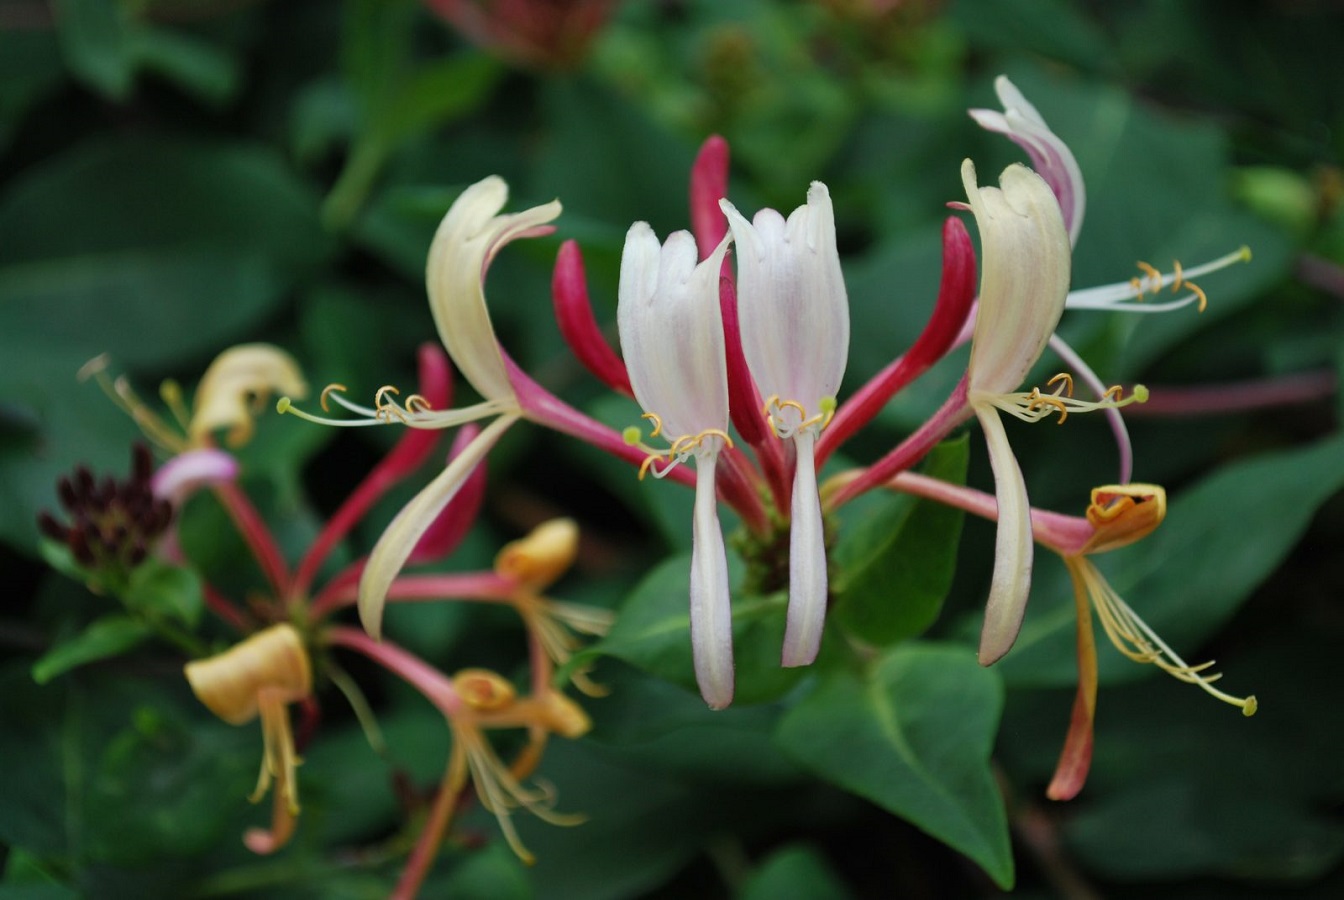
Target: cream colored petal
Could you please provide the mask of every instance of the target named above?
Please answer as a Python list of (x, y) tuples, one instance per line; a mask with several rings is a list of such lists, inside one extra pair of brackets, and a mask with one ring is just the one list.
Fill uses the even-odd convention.
[(489, 400), (512, 400), (514, 395), (491, 322), (484, 292), (485, 272), (496, 251), (513, 239), (544, 231), (544, 226), (561, 214), (558, 200), (511, 215), (498, 215), (508, 197), (508, 185), (498, 176), (491, 176), (467, 188), (447, 212), (434, 237), (427, 262), (426, 285), (438, 332), (455, 365), (481, 395)]
[(847, 296), (837, 250), (834, 217), (830, 196), (824, 183), (812, 182), (806, 205), (796, 208), (786, 221), (778, 212), (764, 208), (749, 222), (726, 200), (721, 201), (737, 245), (737, 297), (744, 355), (761, 394), (802, 403), (808, 418), (820, 413), (820, 400), (836, 395), (846, 366), (849, 340), (849, 321)]
[(380, 638), (382, 614), (387, 592), (421, 537), (455, 495), (475, 467), (513, 423), (518, 420), (518, 415), (506, 415), (492, 422), (454, 458), (443, 471), (399, 512), (376, 543), (360, 581), (358, 603), (360, 618), (365, 630), (374, 638)]
[(715, 454), (707, 454), (696, 457), (697, 481), (693, 525), (693, 544), (690, 593), (690, 626), (695, 674), (703, 698), (711, 709), (723, 709), (731, 703), (734, 690), (734, 674), (731, 603), (725, 547), (718, 517), (715, 482)]
[(981, 237), (983, 259), (979, 303), (968, 370), (970, 400), (978, 393), (1003, 394), (1017, 389), (1044, 349), (1062, 314), (1070, 280), (1071, 250), (1058, 205), (1048, 185), (1036, 174), (1022, 165), (1012, 165), (1002, 172), (999, 188), (977, 186), (974, 165), (967, 159), (962, 168), (963, 180)]
[(217, 356), (203, 375), (196, 392), (189, 434), (193, 444), (217, 429), (230, 428), (227, 440), (231, 446), (242, 445), (252, 436), (254, 415), (265, 406), (272, 391), (288, 396), (303, 397), (308, 390), (299, 366), (289, 354), (273, 345), (257, 343), (234, 346)]
[(1024, 615), (1030, 589), (1033, 560), (1033, 537), (1028, 496), (1022, 474), (996, 410), (991, 407), (977, 406), (975, 410), (985, 436), (994, 477), (998, 516), (994, 562), (979, 651), (979, 660), (982, 665), (990, 665), (1006, 654), (1016, 640)]
[(828, 592), (827, 560), (824, 537), (824, 522), (821, 511), (815, 475), (814, 432), (806, 429), (795, 435), (796, 465), (791, 507), (789, 600), (781, 664), (786, 667), (810, 665), (815, 659), (819, 649), (827, 610)]
[(709, 257), (698, 265), (695, 240), (687, 231), (674, 232), (660, 249), (655, 235), (646, 223), (639, 222), (629, 229), (622, 258), (618, 306), (618, 326), (623, 354), (635, 395), (645, 410), (660, 416), (667, 439), (728, 427), (727, 377), (719, 293), (720, 268), (730, 239), (726, 237)]
[(523, 538), (513, 541), (500, 550), (495, 559), (495, 573), (538, 591), (545, 589), (562, 576), (572, 565), (577, 554), (579, 541), (579, 531), (576, 521), (568, 518), (557, 518), (543, 523)]

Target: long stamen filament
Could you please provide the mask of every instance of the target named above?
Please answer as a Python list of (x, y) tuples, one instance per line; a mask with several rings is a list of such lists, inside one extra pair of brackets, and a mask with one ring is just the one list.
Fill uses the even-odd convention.
[(1045, 394), (1037, 387), (1028, 392), (1021, 392), (988, 396), (983, 399), (999, 409), (1024, 421), (1033, 422), (1058, 414), (1058, 423), (1063, 423), (1070, 412), (1080, 413), (1104, 409), (1117, 409), (1136, 403), (1147, 402), (1149, 391), (1142, 385), (1135, 385), (1127, 397), (1120, 385), (1112, 386), (1106, 390), (1101, 399), (1092, 402), (1073, 398), (1073, 378), (1066, 373), (1060, 373), (1047, 382), (1047, 387), (1057, 385), (1055, 391)]
[(361, 417), (356, 419), (338, 419), (314, 414), (298, 408), (288, 396), (280, 397), (276, 405), (277, 412), (296, 416), (317, 424), (338, 427), (363, 427), (399, 424), (422, 429), (444, 429), (454, 427), (494, 415), (500, 415), (511, 411), (515, 408), (506, 402), (489, 400), (466, 407), (448, 410), (433, 410), (423, 396), (416, 394), (409, 396), (404, 406), (388, 398), (394, 389), (383, 388), (377, 393), (379, 407), (369, 408), (345, 399), (339, 392), (344, 389), (339, 385), (331, 385), (323, 391), (322, 401), (332, 401)]
[(1197, 665), (1189, 665), (1157, 635), (1110, 586), (1090, 562), (1084, 561), (1083, 572), (1085, 581), (1103, 627), (1112, 643), (1122, 654), (1137, 662), (1153, 664), (1179, 680), (1196, 685), (1215, 698), (1241, 709), (1245, 716), (1255, 715), (1259, 704), (1253, 694), (1242, 699), (1215, 688), (1212, 683), (1222, 678), (1221, 673), (1203, 674), (1214, 664), (1213, 660)]
[[(1143, 275), (1122, 283), (1071, 292), (1068, 297), (1067, 308), (1074, 309), (1115, 310), (1140, 313), (1164, 312), (1197, 303), (1201, 312), (1207, 307), (1207, 296), (1203, 290), (1192, 283), (1193, 279), (1240, 262), (1251, 260), (1251, 250), (1244, 246), (1235, 251), (1205, 264), (1186, 269), (1177, 260), (1170, 273), (1164, 274), (1149, 264), (1142, 262), (1136, 263)], [(1144, 299), (1168, 287), (1175, 294), (1184, 289), (1190, 292), (1188, 296), (1162, 303), (1144, 303)]]

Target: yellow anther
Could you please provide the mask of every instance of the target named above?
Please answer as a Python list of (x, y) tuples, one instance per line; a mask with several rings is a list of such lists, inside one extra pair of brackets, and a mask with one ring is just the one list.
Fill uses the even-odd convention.
[[(1198, 298), (1198, 311), (1202, 313), (1207, 308), (1207, 297), (1204, 291), (1195, 284), (1184, 279), (1181, 264), (1175, 259), (1173, 265), (1174, 276), (1171, 289), (1174, 294), (1184, 287)], [(1247, 248), (1242, 249), (1248, 252)]]
[(1143, 261), (1137, 261), (1136, 266), (1145, 274), (1145, 279), (1153, 281), (1158, 286), (1154, 290), (1160, 288), (1162, 280), (1162, 274), (1157, 268)]
[(1042, 395), (1038, 388), (1034, 388), (1027, 399), (1027, 408), (1031, 411), (1041, 410), (1048, 406), (1052, 407), (1060, 413), (1056, 424), (1061, 424), (1066, 420), (1068, 413), (1066, 405), (1057, 394)]
[(654, 428), (649, 437), (656, 437), (660, 435), (663, 427), (661, 419), (657, 414), (649, 412), (643, 414), (642, 418), (649, 420), (653, 423)]
[(406, 415), (402, 408), (397, 404), (395, 400), (389, 399), (389, 395), (394, 396), (400, 395), (399, 389), (391, 385), (384, 385), (378, 389), (375, 395), (375, 417), (380, 421), (390, 424), (394, 416), (405, 425), (408, 421)]
[(1144, 285), (1143, 281), (1137, 277), (1133, 277), (1128, 281), (1135, 294), (1135, 298), (1138, 302), (1142, 302), (1145, 296)]
[(1073, 394), (1074, 383), (1073, 378), (1068, 372), (1061, 372), (1052, 377), (1047, 383), (1047, 387), (1053, 386), (1057, 383), (1062, 383), (1062, 388), (1056, 392), (1056, 396), (1061, 394), (1071, 398)]
[[(651, 454), (642, 462), (638, 472), (638, 479), (642, 480), (655, 462), (663, 458), (661, 454)], [(655, 477), (659, 477), (655, 470)]]
[(1204, 291), (1193, 283), (1186, 282), (1184, 286), (1198, 297), (1198, 311), (1202, 313), (1207, 308), (1207, 297)]
[(422, 395), (418, 394), (412, 394), (406, 399), (405, 404), (406, 409), (413, 414), (431, 411), (433, 408), (429, 400)]
[(1108, 401), (1117, 402), (1123, 399), (1124, 390), (1122, 385), (1111, 385), (1105, 392), (1102, 397), (1102, 401)]
[(344, 393), (349, 390), (345, 385), (338, 383), (333, 383), (326, 386), (321, 393), (320, 398), (320, 403), (321, 409), (325, 412), (329, 412), (328, 400), (330, 392), (339, 392)]

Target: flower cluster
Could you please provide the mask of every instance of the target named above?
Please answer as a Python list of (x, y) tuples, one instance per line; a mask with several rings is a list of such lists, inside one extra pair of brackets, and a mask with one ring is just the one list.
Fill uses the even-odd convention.
[[(1033, 423), (1101, 409), (1116, 433), (1122, 483), (1131, 477), (1132, 456), (1120, 409), (1147, 400), (1145, 387), (1106, 386), (1055, 331), (1066, 308), (1160, 311), (1208, 301), (1191, 278), (1248, 258), (1245, 248), (1204, 266), (1165, 273), (1141, 263), (1142, 276), (1111, 286), (1071, 292), (1071, 256), (1085, 212), (1085, 188), (1074, 156), (1012, 84), (1001, 77), (996, 85), (1004, 110), (971, 110), (977, 123), (1022, 145), (1036, 168), (1010, 165), (993, 186), (982, 186), (970, 159), (960, 166), (966, 200), (949, 205), (973, 213), (982, 248), (979, 271), (967, 228), (954, 216), (944, 225), (944, 274), (932, 316), (914, 345), (843, 402), (838, 397), (849, 351), (849, 316), (830, 195), (824, 183), (812, 183), (805, 204), (786, 216), (766, 208), (749, 220), (726, 198), (728, 147), (720, 138), (707, 140), (691, 173), (691, 231), (677, 231), (661, 242), (646, 222), (629, 227), (621, 262), (617, 319), (622, 355), (607, 345), (589, 303), (578, 246), (566, 242), (557, 260), (552, 289), (560, 330), (594, 376), (641, 405), (650, 433), (632, 426), (618, 436), (565, 404), (516, 367), (496, 341), (483, 291), (484, 272), (504, 242), (550, 232), (559, 202), (500, 216), (507, 188), (494, 176), (469, 187), (449, 210), (431, 247), (427, 278), (431, 308), (448, 353), (484, 400), (473, 407), (444, 411), (392, 400), (385, 388), (370, 409), (338, 398), (359, 419), (333, 420), (301, 412), (282, 399), (281, 408), (330, 425), (392, 423), (431, 430), (495, 416), (468, 451), (404, 509), (376, 546), (358, 594), (365, 627), (376, 636), (393, 579), (420, 535), (459, 488), (467, 470), (520, 417), (583, 439), (638, 466), (639, 472), (695, 488), (690, 589), (690, 626), (695, 676), (710, 708), (727, 707), (734, 694), (732, 592), (717, 507), (730, 505), (743, 523), (748, 551), (787, 560), (787, 572), (752, 586), (758, 592), (788, 585), (789, 598), (781, 663), (808, 666), (820, 651), (829, 595), (828, 521), (844, 504), (871, 488), (891, 488), (938, 443), (972, 418), (981, 425), (994, 475), (995, 560), (980, 645), (980, 661), (989, 666), (1011, 649), (1021, 625), (1031, 585), (1035, 513), (1000, 413)], [(940, 409), (891, 451), (863, 469), (838, 474), (818, 486), (818, 471), (837, 449), (928, 368), (966, 340), (972, 345), (964, 374)], [(1042, 387), (1022, 388), (1048, 347), (1070, 366)], [(1167, 303), (1138, 305), (1163, 288), (1186, 293)], [(1075, 376), (1090, 388), (1096, 399), (1074, 397)], [(1140, 641), (1133, 655), (1151, 656)]]
[[(131, 569), (153, 556), (188, 562), (169, 525), (173, 510), (195, 491), (208, 491), (226, 510), (266, 579), (266, 589), (251, 591), (245, 606), (206, 581), (204, 602), (238, 639), (217, 653), (199, 650), (183, 670), (194, 693), (209, 710), (233, 726), (261, 720), (264, 754), (252, 801), (274, 794), (270, 828), (248, 830), (243, 840), (254, 853), (272, 853), (291, 839), (300, 810), (299, 747), (289, 708), (298, 705), (311, 732), (323, 688), (331, 684), (345, 695), (376, 746), (382, 739), (357, 682), (343, 670), (337, 650), (359, 653), (414, 687), (442, 713), (454, 741), (445, 773), (396, 892), (411, 897), (425, 877), (468, 787), (495, 814), (510, 845), (526, 861), (531, 858), (511, 824), (510, 811), (520, 806), (550, 821), (569, 824), (579, 819), (554, 813), (552, 793), (526, 784), (552, 734), (574, 739), (589, 730), (588, 716), (554, 685), (556, 671), (580, 645), (576, 633), (602, 635), (610, 624), (609, 612), (545, 598), (544, 591), (570, 568), (578, 549), (578, 529), (570, 519), (552, 520), (502, 549), (493, 572), (407, 574), (389, 581), (389, 601), (457, 600), (512, 605), (526, 630), (532, 672), (526, 695), (496, 673), (473, 669), (449, 675), (393, 643), (376, 641), (332, 618), (356, 599), (356, 585), (370, 563), (363, 557), (322, 579), (330, 554), (386, 492), (420, 468), (434, 454), (439, 432), (409, 431), (334, 513), (295, 566), (291, 566), (275, 536), (236, 479), (241, 466), (230, 454), (214, 445), (213, 431), (226, 427), (233, 446), (250, 438), (257, 401), (275, 387), (297, 392), (304, 386), (295, 361), (274, 346), (250, 345), (224, 352), (203, 376), (191, 411), (171, 382), (161, 391), (179, 428), (172, 428), (137, 397), (124, 379), (111, 379), (101, 358), (89, 369), (109, 393), (171, 457), (155, 471), (149, 449), (137, 447), (131, 480), (99, 486), (84, 469), (60, 484), (61, 500), (77, 519), (68, 529), (44, 513), (40, 526), (48, 535), (71, 543), (77, 562), (90, 568), (106, 563), (103, 545), (116, 538), (117, 562)], [(448, 466), (467, 466), (452, 502), (442, 505), (404, 558), (411, 564), (431, 563), (451, 554), (474, 522), (483, 499), (485, 470), (468, 452), (481, 433), (470, 425), (461, 431), (448, 456)], [(447, 361), (436, 347), (426, 346), (420, 354), (420, 391), (407, 404), (418, 410), (448, 405), (451, 383)], [(499, 729), (525, 729), (528, 741), (510, 764), (500, 760), (484, 733)], [(579, 668), (573, 678), (584, 691), (601, 693)], [(180, 641), (189, 652), (200, 641)], [(99, 537), (94, 548), (85, 532)]]

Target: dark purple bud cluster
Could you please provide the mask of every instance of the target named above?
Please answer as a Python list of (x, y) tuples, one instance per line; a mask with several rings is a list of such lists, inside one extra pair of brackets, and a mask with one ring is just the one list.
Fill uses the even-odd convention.
[(138, 443), (133, 447), (131, 476), (121, 482), (109, 475), (98, 479), (82, 464), (69, 476), (62, 476), (57, 486), (60, 503), (71, 520), (68, 526), (46, 510), (38, 515), (38, 527), (45, 536), (68, 546), (76, 561), (86, 569), (130, 571), (144, 561), (157, 538), (165, 531), (172, 519), (172, 506), (167, 500), (156, 498), (151, 489), (153, 461), (149, 447)]

